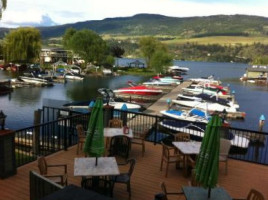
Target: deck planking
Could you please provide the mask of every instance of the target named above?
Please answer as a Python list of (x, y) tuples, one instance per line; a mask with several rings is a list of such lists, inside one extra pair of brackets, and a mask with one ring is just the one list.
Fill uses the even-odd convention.
[[(181, 169), (176, 169), (174, 165), (170, 165), (167, 179), (164, 177), (165, 167), (161, 173), (160, 168), (161, 146), (146, 142), (146, 151), (144, 157), (141, 156), (141, 145), (132, 145), (132, 150), (130, 156), (136, 159), (137, 161), (131, 181), (132, 191), (132, 200), (147, 200), (154, 199), (154, 194), (160, 192), (160, 182), (165, 180), (169, 191), (179, 191), (183, 185), (188, 185), (189, 178), (184, 177)], [(225, 175), (224, 165), (220, 164), (219, 177), (219, 185), (225, 188), (233, 198), (245, 198), (249, 190), (252, 188), (259, 190), (267, 199), (268, 195), (267, 184), (268, 186), (268, 167), (263, 165), (254, 164), (242, 161), (230, 159), (229, 162), (228, 175)], [(16, 175), (5, 179), (0, 179), (0, 200), (29, 200), (29, 171), (31, 170), (38, 171), (37, 165), (37, 161), (18, 167), (18, 171)], [(61, 151), (47, 157), (48, 163), (67, 163), (68, 167), (68, 180), (69, 184), (80, 185), (81, 178), (73, 176), (74, 172), (73, 170), (74, 158), (77, 157), (76, 152), (76, 146), (74, 146), (65, 151)], [(116, 184), (114, 190), (114, 197), (121, 200), (128, 199), (128, 194), (126, 190), (126, 185), (122, 184)], [(176, 196), (169, 199), (186, 199), (182, 196), (178, 197)], [(120, 168), (121, 172), (127, 168)], [(55, 168), (52, 172), (58, 172)], [(82, 152), (79, 157), (83, 156)]]

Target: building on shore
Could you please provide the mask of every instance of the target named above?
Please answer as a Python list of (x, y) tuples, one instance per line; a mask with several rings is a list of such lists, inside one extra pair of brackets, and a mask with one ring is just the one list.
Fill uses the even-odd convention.
[(261, 66), (253, 65), (253, 66), (246, 68), (246, 73), (240, 79), (244, 81), (260, 83), (268, 83), (268, 66)]

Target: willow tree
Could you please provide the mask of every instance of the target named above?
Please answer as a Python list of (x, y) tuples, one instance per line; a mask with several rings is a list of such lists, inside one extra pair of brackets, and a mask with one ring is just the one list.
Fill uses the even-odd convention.
[(27, 63), (28, 62), (35, 62), (39, 57), (40, 52), (41, 48), (41, 37), (40, 33), (38, 29), (34, 28), (26, 27), (28, 28), (20, 28), (13, 30), (9, 33), (8, 33), (4, 39), (4, 56), (5, 62), (10, 62), (14, 61)]
[(146, 62), (148, 68), (152, 68), (153, 69), (157, 72), (160, 72), (164, 70), (162, 69), (166, 66), (171, 64), (172, 59), (169, 55), (167, 47), (159, 41), (153, 37), (151, 36), (147, 37), (143, 37), (140, 39), (139, 44), (140, 50)]
[(0, 9), (0, 20), (2, 18), (2, 14), (3, 12), (6, 8), (7, 4), (7, 0), (1, 0), (0, 4), (1, 2)]

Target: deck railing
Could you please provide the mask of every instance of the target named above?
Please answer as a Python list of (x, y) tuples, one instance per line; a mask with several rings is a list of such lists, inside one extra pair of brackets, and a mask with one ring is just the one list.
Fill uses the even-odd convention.
[[(37, 125), (23, 129), (17, 130), (15, 138), (16, 146), (16, 156), (17, 166), (20, 166), (36, 159), (38, 155), (47, 155), (62, 150), (67, 150), (67, 148), (77, 143), (77, 135), (75, 126), (79, 123), (83, 125), (85, 129), (87, 129), (90, 113), (79, 113), (63, 109), (48, 107), (43, 107), (42, 112), (41, 123)], [(140, 132), (146, 128), (150, 128), (150, 133), (146, 139), (146, 140), (156, 144), (162, 141), (171, 145), (171, 143), (174, 139), (174, 133), (182, 132), (186, 132), (190, 134), (192, 140), (202, 140), (206, 124), (202, 123), (194, 123), (195, 129), (190, 129), (192, 125), (187, 122), (187, 121), (172, 119), (165, 117), (141, 113), (118, 110), (104, 110), (104, 124), (107, 125), (110, 118), (119, 118), (123, 120), (123, 124), (133, 129), (134, 133)], [(256, 163), (268, 165), (268, 150), (267, 143), (268, 134), (263, 132), (254, 131), (228, 127), (224, 127), (221, 132), (221, 137), (223, 137), (231, 140), (233, 144), (231, 148), (230, 155), (232, 158)]]

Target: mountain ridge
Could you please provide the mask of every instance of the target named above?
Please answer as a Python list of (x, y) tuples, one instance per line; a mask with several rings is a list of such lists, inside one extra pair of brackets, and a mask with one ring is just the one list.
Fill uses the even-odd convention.
[[(259, 16), (249, 15), (215, 15), (199, 17), (171, 17), (163, 15), (142, 13), (129, 17), (124, 17), (106, 18), (102, 20), (91, 20), (47, 27), (37, 27), (40, 31), (43, 39), (54, 37), (59, 37), (63, 35), (66, 29), (71, 27), (79, 30), (87, 28), (92, 30), (100, 34), (123, 35), (135, 35), (139, 36), (146, 35), (175, 35), (183, 38), (187, 38), (220, 35), (237, 35), (241, 36), (256, 35), (268, 36), (268, 18)], [(4, 36), (10, 29), (6, 28), (0, 28), (0, 37), (3, 38)]]

